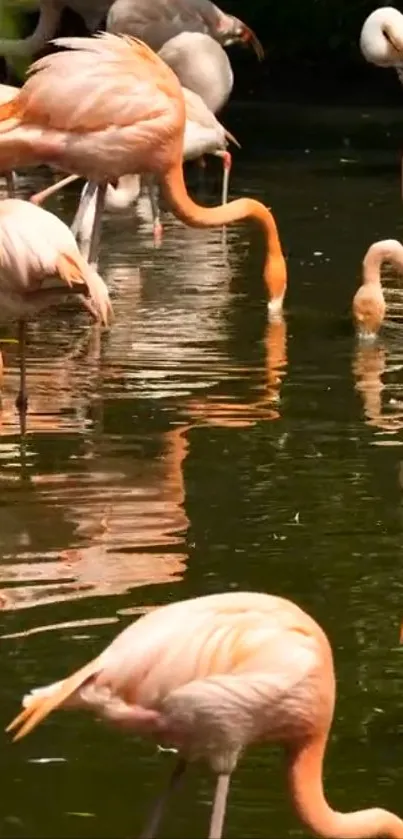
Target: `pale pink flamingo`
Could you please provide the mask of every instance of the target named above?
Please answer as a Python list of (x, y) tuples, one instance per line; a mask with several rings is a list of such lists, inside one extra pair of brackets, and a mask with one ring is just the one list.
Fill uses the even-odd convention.
[[(0, 105), (1, 105), (10, 101), (18, 94), (19, 88), (9, 85), (4, 84), (0, 84)], [(9, 171), (5, 171), (4, 174), (8, 195), (10, 197), (14, 197), (15, 189), (15, 180), (13, 170)]]
[[(284, 745), (288, 767), (288, 780), (292, 801), (301, 821), (317, 835), (342, 839), (403, 838), (403, 821), (391, 812), (378, 808), (344, 813), (333, 810), (325, 799), (322, 776), (324, 755), (334, 712), (335, 696), (335, 678), (331, 647), (325, 633), (313, 619), (292, 602), (262, 593), (232, 592), (206, 596), (170, 604), (150, 612), (126, 628), (101, 654), (64, 680), (34, 691), (23, 698), (24, 709), (8, 727), (7, 731), (16, 730), (15, 741), (24, 736), (57, 707), (83, 707), (120, 727), (157, 737), (160, 743), (173, 745), (180, 753), (169, 787), (175, 786), (189, 761), (204, 759), (217, 777), (209, 834), (210, 839), (220, 839), (223, 829), (230, 778), (244, 749), (251, 743), (273, 741)], [(167, 794), (157, 802), (142, 839), (155, 837)]]
[(6, 199), (0, 203), (0, 320), (17, 320), (19, 325), (20, 375), (20, 385), (16, 403), (21, 413), (25, 414), (27, 406), (25, 348), (26, 323), (44, 309), (57, 303), (71, 294), (75, 294), (96, 319), (107, 325), (111, 309), (107, 287), (101, 278), (80, 254), (73, 235), (65, 224), (56, 216), (29, 202), (17, 199)]
[(241, 20), (223, 12), (209, 0), (153, 0), (152, 5), (141, 0), (127, 0), (115, 3), (111, 0), (36, 0), (41, 13), (35, 31), (25, 39), (0, 39), (0, 54), (7, 57), (20, 56), (30, 56), (43, 49), (55, 35), (61, 18), (63, 8), (70, 8), (82, 17), (89, 31), (93, 32), (99, 29), (110, 7), (109, 23), (111, 30), (119, 33), (131, 33), (143, 39), (152, 46), (157, 41), (161, 46), (166, 40), (184, 30), (206, 32), (226, 46), (236, 42), (250, 43), (259, 58), (263, 58), (264, 51), (255, 34)]
[(171, 38), (162, 47), (159, 51), (159, 55), (177, 75), (182, 85), (198, 94), (210, 110), (215, 114), (221, 110), (228, 100), (234, 84), (234, 76), (228, 56), (219, 43), (208, 34), (185, 31)]
[(264, 50), (254, 32), (241, 20), (224, 12), (209, 0), (153, 0), (152, 6), (147, 0), (115, 0), (107, 15), (106, 30), (118, 34), (128, 34), (142, 40), (156, 52), (170, 39), (182, 32), (198, 32), (208, 34), (226, 47), (234, 43), (250, 44), (261, 61), (264, 56)]
[(386, 308), (381, 279), (381, 269), (384, 262), (390, 262), (398, 271), (403, 272), (403, 246), (399, 241), (391, 239), (375, 242), (370, 246), (364, 258), (362, 268), (362, 282), (354, 297), (352, 306), (354, 319), (359, 336), (365, 338), (373, 338), (377, 335), (385, 316)]
[[(368, 62), (384, 68), (394, 68), (401, 83), (403, 84), (403, 15), (397, 8), (385, 6), (371, 12), (363, 24), (360, 35), (360, 49), (364, 57)], [(401, 189), (403, 197), (403, 156), (401, 162)]]
[(80, 174), (98, 186), (97, 209), (89, 257), (90, 262), (95, 261), (99, 242), (101, 214), (107, 182), (115, 182), (124, 174), (154, 174), (160, 181), (169, 205), (177, 217), (187, 224), (197, 227), (220, 226), (251, 217), (259, 222), (265, 234), (266, 246), (264, 277), (269, 296), (269, 311), (281, 311), (286, 287), (286, 266), (275, 222), (271, 212), (259, 202), (248, 198), (239, 199), (219, 207), (207, 208), (196, 204), (187, 193), (183, 175), (183, 145), (185, 125), (185, 105), (180, 83), (171, 69), (146, 45), (129, 37), (104, 33), (96, 37), (58, 39), (56, 43), (71, 49), (47, 56), (36, 62), (18, 96), (0, 108), (0, 168), (9, 169), (23, 164), (46, 163), (67, 172)]

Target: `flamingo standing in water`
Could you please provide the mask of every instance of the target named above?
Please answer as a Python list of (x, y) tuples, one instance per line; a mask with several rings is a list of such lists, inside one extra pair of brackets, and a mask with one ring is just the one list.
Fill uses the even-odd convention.
[[(182, 91), (185, 101), (186, 117), (183, 154), (184, 160), (194, 160), (209, 154), (222, 158), (223, 164), (223, 172), (221, 200), (224, 205), (228, 200), (229, 178), (233, 159), (227, 147), (229, 140), (239, 147), (238, 141), (218, 120), (196, 93), (183, 87)], [(120, 178), (115, 186), (108, 184), (105, 196), (105, 209), (113, 211), (127, 209), (138, 200), (141, 188), (139, 175), (125, 175)], [(81, 252), (86, 256), (89, 252), (96, 207), (96, 194), (94, 193), (89, 203), (86, 202), (86, 192), (91, 188), (87, 181), (83, 188), (78, 208), (72, 229), (80, 245)], [(148, 175), (147, 184), (153, 221), (153, 231), (156, 244), (160, 243), (162, 235), (158, 190), (153, 177)], [(38, 192), (32, 199), (36, 203), (41, 203), (71, 180), (72, 175)]]
[(248, 218), (255, 219), (264, 230), (266, 245), (264, 277), (269, 297), (269, 311), (281, 312), (286, 287), (287, 273), (276, 224), (270, 211), (255, 199), (243, 198), (215, 208), (198, 206), (188, 195), (183, 175), (183, 144), (185, 125), (185, 105), (180, 83), (173, 71), (146, 45), (129, 37), (104, 33), (94, 38), (62, 38), (55, 42), (70, 49), (41, 58), (32, 66), (30, 76), (16, 98), (0, 107), (0, 169), (9, 169), (24, 164), (46, 163), (67, 172), (84, 176), (97, 191), (97, 204), (89, 260), (94, 263), (98, 250), (101, 216), (107, 183), (116, 181), (124, 174), (154, 174), (161, 183), (168, 203), (175, 215), (185, 223), (195, 227), (220, 226)]
[[(392, 813), (379, 808), (343, 813), (333, 810), (326, 800), (323, 789), (322, 766), (335, 705), (335, 679), (331, 648), (325, 633), (313, 619), (291, 601), (260, 593), (233, 592), (206, 596), (167, 605), (150, 612), (128, 627), (98, 656), (68, 678), (46, 687), (34, 690), (23, 699), (24, 709), (8, 727), (7, 731), (16, 730), (15, 741), (27, 734), (54, 709), (65, 706), (86, 708), (120, 727), (157, 737), (159, 741), (175, 746), (179, 752), (179, 760), (169, 786), (174, 786), (190, 761), (204, 759), (217, 777), (209, 834), (210, 839), (220, 839), (223, 829), (230, 778), (244, 749), (253, 742), (279, 741), (285, 748), (291, 797), (301, 821), (318, 836), (351, 839), (378, 837), (403, 839), (403, 821)], [(156, 833), (167, 794), (158, 800), (142, 839), (152, 839)]]
[[(185, 97), (186, 119), (184, 146), (184, 160), (199, 158), (200, 164), (204, 163), (204, 153), (222, 154), (223, 166), (222, 203), (227, 203), (229, 180), (232, 163), (231, 153), (226, 150), (225, 131), (214, 116), (226, 103), (232, 90), (234, 79), (230, 62), (226, 53), (218, 42), (205, 33), (184, 31), (168, 40), (159, 51), (159, 55), (174, 71), (181, 83)], [(105, 200), (105, 206), (108, 211), (125, 210), (138, 200), (140, 193), (140, 179), (138, 175), (120, 177), (116, 186), (108, 185)], [(82, 204), (78, 209), (72, 229), (80, 242), (82, 253), (88, 253), (88, 242), (93, 224), (96, 197), (95, 193), (86, 212), (82, 213)], [(153, 183), (148, 185), (153, 221), (154, 238), (157, 244), (161, 241), (162, 229), (159, 213), (159, 203)], [(51, 187), (39, 194), (39, 200), (43, 200), (65, 184), (63, 180), (59, 186)], [(81, 194), (80, 202), (86, 202), (87, 184)], [(192, 92), (201, 98), (192, 97)]]
[(386, 305), (382, 288), (381, 275), (381, 269), (384, 262), (390, 262), (398, 271), (403, 272), (403, 246), (399, 241), (391, 239), (378, 241), (370, 246), (363, 260), (362, 275), (362, 282), (354, 297), (352, 306), (354, 319), (359, 337), (373, 339), (377, 334), (385, 317)]
[(29, 202), (17, 199), (6, 199), (0, 203), (0, 320), (18, 320), (19, 326), (20, 370), (20, 387), (16, 402), (19, 412), (25, 415), (27, 408), (25, 347), (26, 322), (44, 309), (74, 293), (94, 317), (106, 325), (111, 311), (108, 290), (100, 276), (89, 266), (80, 253), (71, 231), (58, 217)]

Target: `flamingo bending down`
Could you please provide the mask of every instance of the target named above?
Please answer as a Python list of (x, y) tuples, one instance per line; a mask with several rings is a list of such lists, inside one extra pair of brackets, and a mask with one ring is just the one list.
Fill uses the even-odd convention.
[(106, 21), (106, 30), (116, 34), (127, 34), (140, 39), (157, 52), (170, 39), (182, 32), (198, 32), (207, 34), (225, 46), (237, 43), (250, 44), (260, 61), (264, 58), (264, 50), (254, 32), (241, 20), (224, 12), (209, 0), (153, 0), (152, 6), (147, 0), (116, 0), (111, 6)]
[(275, 222), (271, 212), (259, 202), (248, 198), (240, 199), (219, 207), (207, 208), (194, 203), (187, 192), (183, 174), (183, 142), (185, 126), (185, 105), (180, 83), (171, 69), (146, 45), (129, 37), (105, 33), (93, 38), (58, 38), (56, 43), (70, 49), (43, 57), (32, 66), (30, 75), (16, 98), (0, 108), (0, 169), (13, 168), (24, 163), (46, 163), (73, 174), (78, 174), (99, 185), (96, 216), (89, 259), (94, 261), (98, 247), (102, 208), (107, 181), (114, 182), (126, 174), (154, 174), (161, 183), (168, 203), (177, 217), (185, 223), (197, 227), (220, 226), (250, 217), (258, 221), (265, 233), (266, 247), (264, 277), (270, 300), (269, 309), (275, 313), (281, 310), (286, 287), (286, 266)]
[(112, 30), (119, 34), (128, 32), (142, 37), (146, 42), (149, 35), (151, 47), (155, 36), (162, 44), (174, 34), (184, 30), (207, 32), (226, 46), (235, 42), (250, 43), (260, 59), (264, 57), (264, 51), (255, 34), (240, 20), (223, 12), (209, 0), (153, 0), (152, 6), (139, 0), (129, 0), (114, 3), (110, 0), (38, 0), (40, 15), (35, 31), (25, 39), (0, 39), (0, 54), (7, 57), (30, 56), (42, 50), (56, 34), (64, 7), (69, 7), (82, 17), (89, 31), (94, 32), (99, 29), (110, 7), (109, 22)]
[[(315, 621), (290, 601), (260, 593), (233, 592), (206, 596), (175, 603), (153, 610), (125, 629), (101, 654), (63, 681), (33, 691), (23, 699), (24, 709), (8, 727), (7, 731), (17, 730), (14, 740), (20, 739), (57, 707), (85, 707), (118, 726), (154, 736), (178, 749), (181, 756), (170, 785), (175, 783), (189, 761), (205, 759), (217, 778), (209, 835), (210, 839), (221, 839), (230, 778), (245, 747), (256, 741), (274, 741), (284, 745), (287, 758), (289, 787), (295, 808), (301, 820), (317, 835), (342, 839), (379, 837), (403, 839), (403, 821), (394, 814), (380, 808), (344, 813), (334, 811), (327, 802), (323, 792), (322, 766), (334, 710), (335, 680), (331, 647), (325, 634)], [(143, 836), (149, 839), (155, 835), (162, 809), (161, 799)]]
[[(209, 154), (219, 157), (223, 160), (223, 171), (221, 199), (223, 204), (228, 203), (229, 178), (233, 159), (227, 148), (229, 140), (239, 147), (238, 141), (217, 119), (205, 104), (201, 97), (192, 91), (182, 87), (185, 102), (186, 116), (183, 155), (184, 160), (194, 160)], [(126, 175), (118, 180), (116, 187), (108, 184), (105, 196), (105, 208), (112, 211), (126, 209), (138, 200), (140, 192), (140, 180), (138, 175)], [(86, 193), (88, 186), (84, 185), (73, 227), (74, 234), (79, 242), (81, 251), (85, 256), (89, 253), (91, 234), (94, 222), (96, 203), (96, 194), (94, 193), (89, 203), (86, 202)], [(152, 176), (147, 176), (147, 184), (153, 221), (154, 240), (159, 245), (162, 235), (158, 190), (155, 180)], [(40, 201), (57, 191), (67, 183), (67, 178), (37, 194), (36, 199)], [(86, 208), (82, 213), (82, 202)]]
[(70, 294), (75, 294), (92, 315), (106, 325), (111, 311), (108, 290), (100, 276), (88, 265), (79, 252), (74, 237), (68, 228), (58, 217), (27, 201), (16, 199), (6, 199), (0, 203), (0, 318), (19, 321), (20, 377), (20, 386), (16, 404), (21, 413), (25, 413), (27, 408), (25, 345), (26, 322), (42, 310), (57, 303)]
[(381, 268), (384, 262), (390, 262), (398, 271), (403, 272), (403, 245), (395, 239), (377, 241), (370, 246), (364, 258), (362, 269), (362, 282), (354, 297), (352, 306), (354, 319), (356, 324), (359, 337), (373, 339), (377, 334), (385, 317), (386, 307), (381, 280)]

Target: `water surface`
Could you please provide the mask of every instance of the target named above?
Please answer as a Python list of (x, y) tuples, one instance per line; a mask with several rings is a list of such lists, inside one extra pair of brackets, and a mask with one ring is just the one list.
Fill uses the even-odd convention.
[[(110, 332), (100, 334), (79, 311), (50, 312), (29, 328), (29, 403), (28, 430), (22, 441), (13, 404), (18, 386), (16, 345), (2, 344), (7, 369), (0, 418), (1, 719), (5, 724), (16, 712), (23, 691), (58, 678), (94, 656), (123, 626), (150, 607), (183, 598), (231, 589), (260, 589), (293, 598), (321, 622), (332, 640), (340, 690), (326, 768), (328, 799), (340, 810), (378, 804), (401, 812), (400, 790), (403, 666), (398, 640), (403, 601), (401, 572), (403, 460), (403, 354), (399, 278), (388, 278), (389, 319), (377, 344), (359, 347), (348, 316), (363, 254), (372, 240), (402, 236), (398, 156), (390, 137), (397, 116), (383, 114), (381, 131), (375, 118), (358, 113), (333, 118), (332, 132), (321, 111), (303, 122), (300, 109), (271, 124), (251, 109), (233, 109), (226, 122), (244, 145), (235, 158), (232, 195), (253, 195), (274, 208), (288, 259), (290, 280), (284, 321), (268, 324), (261, 270), (263, 252), (260, 234), (249, 225), (228, 228), (225, 245), (221, 230), (193, 231), (166, 215), (163, 248), (154, 250), (148, 224), (127, 214), (107, 218), (100, 265), (113, 299), (116, 319)], [(174, 756), (159, 753), (153, 745), (113, 732), (85, 715), (59, 713), (17, 746), (3, 736), (0, 761), (0, 834), (5, 837), (133, 837), (139, 833), (154, 792), (166, 776)], [(228, 837), (304, 836), (287, 802), (281, 757), (276, 749), (251, 749), (234, 777), (226, 830)], [(162, 829), (161, 837), (206, 836), (212, 781), (202, 767), (193, 769)], [(77, 190), (71, 190), (49, 205), (69, 221)], [(218, 192), (219, 168), (212, 162), (204, 190), (210, 203)], [(42, 173), (20, 178), (21, 195), (43, 182)]]

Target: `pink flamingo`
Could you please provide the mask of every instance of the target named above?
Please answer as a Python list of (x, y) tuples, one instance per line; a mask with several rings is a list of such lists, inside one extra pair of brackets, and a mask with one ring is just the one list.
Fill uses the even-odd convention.
[[(233, 592), (206, 596), (167, 605), (150, 612), (126, 628), (101, 654), (63, 681), (33, 691), (23, 699), (24, 709), (8, 727), (7, 731), (17, 730), (13, 740), (22, 738), (52, 711), (61, 706), (87, 708), (120, 727), (155, 736), (162, 742), (177, 747), (180, 757), (171, 779), (170, 788), (175, 786), (189, 761), (205, 759), (217, 778), (208, 839), (220, 839), (223, 829), (230, 778), (245, 747), (256, 741), (274, 741), (283, 744), (287, 755), (289, 788), (295, 808), (302, 822), (319, 836), (343, 839), (368, 839), (381, 836), (396, 839), (403, 838), (403, 821), (392, 813), (379, 808), (343, 813), (333, 810), (325, 799), (322, 778), (323, 761), (335, 705), (335, 679), (331, 647), (325, 634), (315, 621), (292, 602), (262, 593)], [(169, 790), (158, 800), (142, 839), (152, 839), (155, 835)]]
[(352, 306), (354, 319), (359, 337), (373, 339), (377, 334), (385, 317), (386, 307), (381, 280), (381, 269), (384, 262), (390, 262), (398, 271), (403, 272), (403, 246), (399, 241), (391, 239), (375, 242), (370, 246), (364, 258), (362, 268), (362, 282), (354, 297)]
[(222, 206), (205, 208), (195, 203), (187, 193), (183, 175), (183, 147), (185, 124), (185, 104), (179, 80), (161, 58), (143, 43), (128, 37), (104, 33), (98, 37), (58, 39), (57, 44), (71, 49), (44, 57), (34, 64), (29, 77), (16, 98), (0, 107), (0, 169), (10, 169), (19, 165), (46, 163), (66, 172), (81, 175), (98, 187), (97, 205), (89, 258), (94, 263), (98, 249), (101, 215), (107, 183), (117, 181), (125, 174), (154, 174), (161, 182), (167, 201), (175, 215), (185, 223), (197, 227), (221, 226), (247, 218), (254, 218), (263, 228), (266, 241), (264, 277), (269, 296), (269, 311), (281, 311), (287, 281), (286, 267), (275, 221), (270, 211), (259, 202), (248, 198), (239, 199)]

